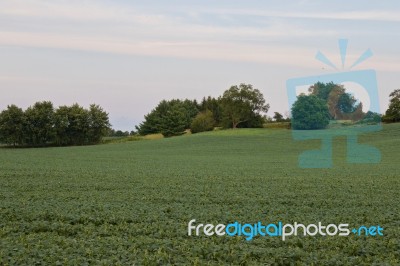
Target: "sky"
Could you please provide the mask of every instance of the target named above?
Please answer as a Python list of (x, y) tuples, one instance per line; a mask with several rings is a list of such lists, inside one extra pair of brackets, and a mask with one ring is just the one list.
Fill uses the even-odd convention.
[[(376, 70), (381, 113), (387, 109), (390, 92), (400, 87), (400, 1), (390, 1), (288, 1), (184, 0), (159, 1), (97, 0), (0, 0), (0, 109), (4, 109), (11, 103), (25, 109), (36, 101), (49, 100), (56, 106), (78, 103), (86, 107), (93, 103), (100, 104), (109, 114), (114, 129), (133, 130), (161, 99), (186, 98), (201, 100), (203, 96), (219, 96), (232, 85), (243, 83), (251, 84), (262, 92), (270, 106), (269, 117), (276, 111), (286, 114), (290, 111), (285, 81), (292, 78), (321, 75), (349, 71), (371, 69)], [(338, 45), (338, 39), (348, 39), (347, 58), (343, 68)], [(366, 49), (371, 49), (373, 56), (350, 70), (350, 66)], [(339, 69), (325, 65), (314, 58), (319, 50)]]

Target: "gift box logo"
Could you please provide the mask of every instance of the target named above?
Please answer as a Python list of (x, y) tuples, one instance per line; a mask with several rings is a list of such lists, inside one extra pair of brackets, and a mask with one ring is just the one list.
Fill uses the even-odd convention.
[[(381, 159), (381, 153), (377, 148), (364, 144), (360, 144), (358, 141), (359, 134), (378, 131), (382, 129), (380, 121), (375, 121), (375, 123), (366, 123), (362, 118), (357, 121), (353, 121), (350, 126), (343, 126), (341, 125), (334, 127), (329, 126), (333, 123), (334, 117), (331, 117), (332, 120), (326, 129), (314, 130), (300, 130), (292, 129), (292, 135), (294, 140), (299, 141), (321, 139), (321, 149), (304, 151), (298, 158), (300, 168), (329, 168), (333, 167), (332, 148), (334, 138), (340, 136), (345, 136), (347, 139), (347, 163), (379, 163)], [(361, 113), (365, 116), (368, 114), (376, 114), (380, 112), (376, 74), (375, 70), (369, 69), (368, 70), (350, 71), (346, 71), (323, 75), (295, 78), (287, 80), (287, 89), (289, 105), (291, 107), (296, 101), (299, 95), (298, 91), (306, 89), (317, 83), (330, 83), (346, 85), (351, 84), (358, 88), (358, 94), (364, 95), (363, 103), (361, 100), (363, 110)], [(343, 69), (345, 64), (347, 47), (348, 40), (342, 39), (339, 42)], [(370, 49), (369, 49), (359, 57), (359, 59), (349, 68), (351, 69), (373, 55)], [(316, 58), (326, 64), (338, 70), (336, 66), (320, 52), (317, 52)], [(292, 114), (292, 126), (296, 122)], [(330, 95), (329, 97), (335, 97)]]

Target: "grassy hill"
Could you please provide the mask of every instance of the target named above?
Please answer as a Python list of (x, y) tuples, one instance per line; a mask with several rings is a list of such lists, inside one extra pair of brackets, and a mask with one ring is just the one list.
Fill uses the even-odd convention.
[[(291, 131), (284, 129), (247, 129), (218, 131), (172, 138), (81, 147), (26, 149), (0, 149), (0, 264), (33, 264), (42, 262), (50, 264), (131, 264), (135, 262), (139, 264), (255, 264), (264, 263), (284, 265), (293, 263), (325, 265), (346, 264), (400, 264), (400, 125), (386, 125), (382, 131), (360, 137), (361, 141), (379, 148), (382, 153), (382, 163), (369, 165), (346, 164), (346, 143), (343, 137), (334, 141), (334, 167), (330, 169), (300, 169), (297, 164), (298, 155), (305, 150), (319, 148), (319, 140), (298, 142), (292, 140)], [(278, 237), (257, 237), (247, 242), (244, 237), (187, 236), (187, 223), (194, 218), (197, 223), (229, 223), (237, 221), (245, 223), (265, 222), (304, 223), (348, 223), (354, 226), (378, 224), (384, 228), (384, 236), (368, 237), (351, 235), (347, 237), (290, 237), (284, 242)]]

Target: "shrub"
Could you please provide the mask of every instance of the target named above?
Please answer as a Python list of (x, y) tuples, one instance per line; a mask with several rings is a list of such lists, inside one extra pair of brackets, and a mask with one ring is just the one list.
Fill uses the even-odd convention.
[(192, 133), (196, 133), (213, 130), (215, 122), (214, 117), (213, 119), (213, 114), (211, 111), (207, 110), (206, 111), (198, 114), (197, 115), (193, 120), (190, 128)]
[(303, 95), (298, 96), (297, 101), (293, 104), (292, 111), (292, 123), (293, 129), (302, 130), (324, 129), (329, 123), (329, 119), (330, 117), (328, 107), (325, 101), (321, 99), (314, 95)]

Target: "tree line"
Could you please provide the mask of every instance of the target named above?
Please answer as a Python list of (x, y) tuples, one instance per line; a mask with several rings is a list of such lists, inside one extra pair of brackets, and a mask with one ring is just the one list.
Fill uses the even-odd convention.
[(87, 109), (77, 104), (69, 106), (61, 106), (55, 109), (51, 101), (38, 102), (24, 110), (14, 105), (10, 105), (0, 113), (0, 142), (10, 145), (17, 146), (25, 146), (32, 147), (52, 145), (60, 146), (96, 144), (100, 142), (103, 136), (107, 135), (110, 126), (108, 114), (99, 105), (93, 104)]
[[(185, 99), (162, 100), (159, 104), (144, 117), (144, 121), (135, 128), (140, 135), (160, 133), (167, 137), (181, 135), (188, 129), (193, 133), (212, 130), (216, 127), (227, 128), (248, 128), (263, 127), (264, 123), (273, 121), (266, 114), (270, 108), (261, 92), (250, 84), (243, 84), (232, 86), (217, 98), (209, 96), (204, 98), (200, 101)], [(77, 104), (69, 106), (61, 106), (56, 109), (50, 101), (38, 102), (24, 110), (14, 105), (10, 105), (0, 113), (0, 143), (16, 146), (41, 146), (54, 145), (59, 146), (97, 144), (107, 135), (118, 136), (135, 135), (136, 131), (126, 132), (111, 130), (108, 115), (100, 106), (93, 104), (87, 109)], [(390, 95), (390, 106), (384, 115), (371, 112), (364, 113), (362, 109), (362, 103), (355, 99), (342, 85), (318, 82), (309, 88), (309, 94), (300, 94), (291, 109), (291, 117), (285, 118), (280, 113), (275, 112), (273, 117), (275, 122), (291, 122), (293, 129), (323, 129), (333, 120), (350, 120), (357, 123), (400, 122), (400, 89), (393, 91)]]
[[(144, 117), (144, 121), (135, 128), (140, 135), (160, 133), (167, 137), (181, 135), (188, 129), (193, 133), (212, 130), (216, 127), (227, 128), (236, 128), (240, 127), (247, 128), (263, 127), (263, 123), (274, 121), (266, 115), (270, 106), (266, 102), (262, 93), (250, 84), (241, 84), (237, 86), (232, 86), (220, 96), (216, 98), (209, 96), (204, 98), (199, 102), (187, 99), (183, 100), (175, 99), (167, 101), (163, 100), (149, 113)], [(345, 86), (331, 82), (327, 83), (318, 82), (309, 87), (308, 94), (300, 94), (291, 109), (291, 117), (284, 118), (282, 114), (275, 112), (273, 118), (277, 122), (291, 122), (290, 126), (294, 129), (309, 130), (326, 128), (334, 120), (343, 120), (357, 123), (400, 122), (400, 90), (396, 90), (390, 94), (390, 103), (389, 108), (384, 115), (369, 111), (363, 113), (363, 103), (347, 92)]]
[(149, 113), (145, 115), (144, 120), (140, 125), (136, 126), (137, 131), (141, 135), (160, 133), (167, 137), (180, 135), (184, 134), (186, 129), (190, 129), (192, 133), (202, 132), (214, 129), (214, 127), (230, 128), (247, 127), (262, 127), (266, 119), (264, 114), (266, 114), (269, 108), (269, 104), (267, 104), (262, 93), (251, 85), (242, 83), (238, 86), (232, 86), (217, 98), (209, 96), (203, 98), (201, 102), (187, 99), (183, 100), (175, 99), (167, 101), (163, 100)]

